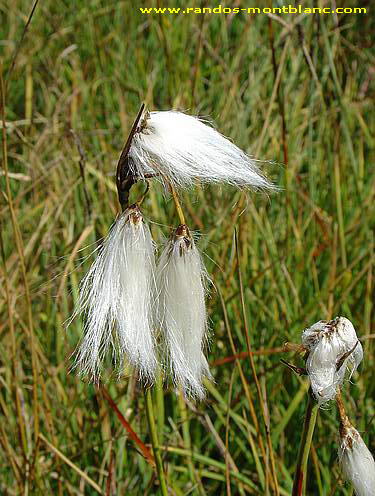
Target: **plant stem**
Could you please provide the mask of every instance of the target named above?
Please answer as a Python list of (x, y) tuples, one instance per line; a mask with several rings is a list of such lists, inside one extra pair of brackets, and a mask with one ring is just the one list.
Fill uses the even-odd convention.
[[(185, 401), (183, 395), (181, 387), (178, 396), (178, 403), (181, 414), (182, 422), (182, 427), (184, 443), (186, 449), (191, 453), (191, 440), (190, 435), (189, 420), (187, 414)], [(176, 210), (180, 223), (180, 224), (185, 225), (186, 222), (182, 207), (177, 193), (172, 183), (169, 184)], [(188, 472), (191, 480), (196, 482), (199, 495), (205, 494), (202, 484), (199, 478), (196, 474), (194, 469), (194, 465), (191, 456), (188, 459)]]
[(176, 209), (179, 219), (181, 224), (185, 224), (185, 219), (183, 211), (179, 200), (178, 195), (172, 183), (169, 184), (173, 199)]
[(303, 430), (299, 450), (296, 470), (294, 478), (292, 496), (302, 496), (306, 494), (306, 484), (307, 464), (317, 417), (318, 411), (318, 405), (312, 395), (311, 389), (309, 389), (308, 396), (308, 400)]
[[(186, 406), (182, 390), (178, 391), (178, 403), (181, 416), (182, 428), (183, 437), (184, 443), (184, 448), (191, 452), (191, 442), (189, 426), (189, 422), (187, 413)], [(188, 468), (189, 474), (192, 480), (194, 479), (194, 470), (192, 462), (189, 456), (188, 463)]]
[(160, 489), (162, 496), (168, 496), (168, 491), (164, 472), (161, 454), (160, 448), (158, 440), (157, 431), (154, 414), (152, 402), (151, 388), (147, 388), (145, 391), (145, 399), (147, 416), (149, 428), (149, 432), (151, 437), (151, 442), (156, 465), (157, 472), (160, 485)]
[(156, 417), (156, 421), (158, 432), (158, 438), (159, 444), (163, 444), (164, 428), (165, 410), (164, 403), (163, 380), (162, 373), (160, 369), (157, 372), (155, 388), (156, 404), (157, 413)]
[[(181, 418), (182, 431), (184, 444), (185, 449), (191, 453), (192, 453), (192, 449), (190, 433), (190, 424), (188, 416), (187, 409), (182, 389), (180, 388), (178, 395), (178, 404), (180, 412)], [(196, 483), (196, 489), (197, 493), (201, 496), (205, 496), (206, 493), (203, 487), (202, 482), (199, 476), (194, 467), (193, 459), (192, 455), (187, 458), (188, 472), (190, 478), (192, 482)]]
[(340, 426), (339, 428), (340, 432), (340, 436), (343, 437), (348, 429), (350, 429), (351, 425), (351, 423), (348, 416), (347, 416), (345, 408), (342, 397), (342, 393), (340, 389), (339, 389), (336, 396), (336, 401), (340, 419)]

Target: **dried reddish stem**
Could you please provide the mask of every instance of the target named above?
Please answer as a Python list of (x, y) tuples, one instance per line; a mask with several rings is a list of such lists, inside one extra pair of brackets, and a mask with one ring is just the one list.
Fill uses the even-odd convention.
[[(256, 350), (250, 352), (252, 356), (260, 356), (276, 354), (280, 353), (293, 352), (297, 352), (301, 353), (305, 351), (305, 349), (302, 345), (298, 344), (290, 343), (286, 343), (282, 346), (268, 349), (264, 349)], [(211, 367), (218, 366), (233, 362), (238, 359), (244, 359), (249, 357), (249, 351), (244, 351), (236, 354), (221, 358), (216, 360), (210, 364)]]
[(132, 428), (129, 422), (125, 418), (119, 409), (114, 401), (106, 390), (102, 385), (99, 390), (107, 401), (110, 406), (117, 416), (123, 426), (128, 433), (130, 438), (138, 447), (142, 453), (145, 458), (152, 467), (155, 467), (155, 460), (152, 454), (146, 445), (140, 439)]

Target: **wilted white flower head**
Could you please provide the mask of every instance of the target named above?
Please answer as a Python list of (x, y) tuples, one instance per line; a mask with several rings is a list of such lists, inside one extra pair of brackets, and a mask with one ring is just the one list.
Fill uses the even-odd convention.
[(339, 459), (345, 478), (353, 484), (356, 496), (375, 496), (375, 463), (372, 455), (356, 429), (348, 422), (342, 423), (340, 427), (340, 434)]
[(132, 366), (136, 368), (142, 380), (152, 382), (156, 365), (156, 361), (153, 331), (152, 307), (155, 296), (155, 271), (154, 248), (149, 228), (144, 222), (139, 208), (133, 204), (116, 221), (102, 245), (96, 259), (81, 283), (78, 304), (72, 319), (79, 313), (85, 316), (84, 336), (76, 352), (74, 366), (81, 375), (87, 376), (94, 381), (98, 381), (106, 351), (111, 351), (113, 359), (120, 374), (123, 367), (125, 357)]
[(343, 317), (339, 317), (329, 321), (319, 321), (309, 328), (304, 330), (302, 336), (302, 343), (309, 353), (306, 364), (307, 371), (311, 382), (311, 388), (319, 404), (321, 405), (335, 398), (337, 387), (343, 383), (346, 370), (350, 369), (350, 377), (357, 368), (363, 357), (363, 350), (352, 324), (349, 320)]
[(159, 294), (159, 318), (168, 352), (169, 365), (175, 385), (180, 386), (186, 395), (200, 398), (204, 398), (203, 376), (210, 376), (208, 364), (203, 352), (207, 329), (207, 317), (205, 303), (205, 282), (207, 275), (201, 257), (186, 225), (180, 225), (175, 231), (163, 252), (160, 258), (157, 271), (157, 282)]
[(265, 188), (272, 188), (271, 183), (262, 175), (257, 166), (255, 160), (251, 158), (224, 136), (198, 118), (174, 110), (145, 113), (133, 138), (128, 156), (129, 165), (134, 175), (143, 178), (150, 174), (157, 174), (163, 182), (171, 182), (174, 186), (189, 187), (198, 179), (204, 183), (217, 183), (222, 182), (242, 187)]

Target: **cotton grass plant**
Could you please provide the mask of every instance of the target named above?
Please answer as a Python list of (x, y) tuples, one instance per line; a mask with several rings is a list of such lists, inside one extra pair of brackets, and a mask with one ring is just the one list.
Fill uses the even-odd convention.
[(173, 382), (183, 390), (188, 396), (203, 399), (205, 394), (202, 382), (202, 377), (210, 377), (209, 367), (203, 349), (207, 341), (208, 324), (205, 302), (205, 296), (208, 276), (203, 264), (202, 258), (186, 225), (180, 225), (175, 230), (160, 257), (157, 270), (158, 304), (158, 323), (163, 334), (167, 351), (167, 366), (171, 371)]
[(340, 419), (339, 461), (344, 477), (353, 484), (356, 496), (370, 496), (375, 493), (375, 462), (370, 452), (363, 441), (360, 435), (351, 424), (345, 410), (342, 398), (342, 390), (344, 386), (344, 380), (348, 384), (363, 358), (363, 349), (353, 325), (347, 318), (338, 317), (329, 321), (319, 321), (303, 331), (302, 336), (302, 347), (298, 350), (304, 354), (306, 368), (295, 367), (285, 362), (293, 370), (300, 375), (308, 375), (310, 383), (307, 407), (294, 480), (292, 496), (301, 496), (306, 494), (306, 488), (308, 459), (319, 408), (326, 407), (329, 402), (336, 401)]
[[(197, 118), (175, 111), (149, 113), (142, 104), (119, 160), (116, 173), (118, 196), (122, 211), (112, 227), (87, 275), (82, 279), (77, 307), (70, 321), (80, 314), (85, 318), (84, 336), (75, 354), (74, 369), (95, 382), (99, 381), (105, 356), (110, 351), (119, 377), (126, 361), (134, 370), (140, 382), (145, 386), (147, 414), (162, 494), (167, 494), (167, 487), (161, 460), (149, 386), (154, 382), (157, 368), (164, 382), (170, 378), (174, 385), (186, 398), (202, 400), (206, 397), (202, 379), (211, 377), (205, 353), (208, 333), (208, 320), (205, 301), (208, 277), (202, 258), (190, 233), (175, 187), (184, 188), (191, 186), (198, 180), (204, 183), (227, 183), (235, 186), (257, 189), (272, 189), (273, 185), (261, 174), (254, 160), (214, 129)], [(129, 206), (130, 190), (139, 180), (160, 179), (172, 195), (181, 224), (173, 232), (160, 257), (156, 267), (154, 257), (154, 245), (149, 228), (145, 225), (140, 207), (142, 200)]]
[[(374, 362), (371, 322), (373, 306), (373, 200), (371, 66), (371, 15), (251, 16), (177, 16), (172, 24), (163, 16), (145, 16), (119, 1), (106, 5), (78, 0), (70, 10), (49, 0), (38, 2), (4, 2), (2, 12), (2, 61), (6, 90), (3, 128), (1, 249), (2, 263), (1, 375), (0, 492), (15, 494), (155, 494), (160, 492), (153, 465), (125, 429), (126, 420), (142, 441), (148, 442), (144, 400), (135, 370), (131, 377), (100, 388), (108, 391), (112, 404), (95, 388), (66, 373), (66, 359), (83, 333), (77, 318), (67, 334), (60, 330), (78, 296), (79, 273), (89, 267), (86, 260), (78, 271), (72, 270), (82, 252), (86, 255), (118, 217), (111, 173), (131, 116), (136, 109), (138, 95), (145, 94), (155, 108), (177, 107), (216, 118), (220, 131), (257, 156), (281, 161), (286, 167), (274, 168), (274, 176), (285, 189), (278, 196), (247, 196), (231, 187), (179, 191), (188, 226), (205, 234), (197, 243), (216, 288), (207, 302), (210, 320), (211, 347), (205, 351), (215, 382), (205, 381), (207, 403), (179, 402), (174, 394), (164, 394), (158, 384), (152, 391), (157, 428), (169, 489), (177, 494), (273, 494), (265, 435), (259, 411), (262, 404), (269, 413), (269, 422), (281, 495), (290, 495), (303, 413), (303, 396), (308, 378), (294, 377), (277, 364), (284, 339), (294, 340), (303, 328), (318, 320), (344, 314), (353, 321), (366, 357), (350, 381), (344, 380), (342, 395), (352, 424), (373, 453), (373, 392), (371, 372)], [(338, 430), (334, 399), (320, 409), (307, 472), (309, 496), (353, 496), (351, 483), (344, 484), (334, 446)], [(173, 203), (164, 199), (157, 176), (141, 209), (156, 241), (162, 224), (175, 230)], [(264, 401), (259, 403), (244, 339), (244, 317), (238, 299), (241, 273), (248, 328)], [(237, 230), (239, 257), (238, 264), (232, 226)], [(142, 183), (132, 189), (132, 204)], [(70, 128), (80, 140), (78, 147)], [(111, 369), (108, 361), (101, 369)]]
[[(109, 350), (120, 378), (125, 362), (131, 366), (140, 382), (145, 387), (147, 416), (162, 495), (168, 494), (149, 386), (155, 382), (157, 373), (165, 383), (171, 382), (184, 397), (193, 400), (203, 400), (206, 394), (203, 381), (211, 378), (206, 354), (209, 328), (205, 301), (209, 277), (186, 221), (176, 188), (191, 187), (196, 181), (216, 183), (223, 182), (236, 186), (256, 189), (275, 188), (260, 172), (254, 161), (227, 139), (197, 118), (173, 111), (149, 113), (142, 104), (119, 161), (116, 174), (118, 195), (122, 210), (103, 243), (91, 268), (81, 282), (79, 299), (73, 318), (80, 314), (85, 318), (84, 337), (76, 352), (74, 366), (78, 373), (98, 383), (105, 355)], [(306, 492), (307, 465), (318, 409), (336, 398), (341, 418), (339, 459), (346, 477), (353, 483), (357, 496), (366, 496), (375, 478), (373, 459), (358, 433), (350, 424), (343, 407), (341, 392), (346, 376), (349, 381), (363, 359), (363, 349), (351, 322), (342, 316), (330, 321), (319, 321), (302, 332), (302, 346), (290, 345), (288, 349), (294, 349), (305, 355), (305, 369), (283, 362), (300, 375), (308, 375), (310, 382), (308, 402), (293, 486), (293, 496), (302, 496)], [(155, 263), (155, 244), (142, 214), (140, 206), (149, 189), (137, 203), (129, 205), (131, 188), (139, 181), (148, 181), (154, 178), (161, 181), (173, 198), (180, 223), (172, 232), (159, 257)], [(273, 478), (271, 487), (277, 496), (279, 492), (271, 441), (268, 433), (267, 440), (271, 456)], [(262, 405), (260, 386), (252, 361), (259, 397)], [(262, 409), (264, 421), (267, 426), (267, 413)]]
[(363, 357), (363, 349), (352, 324), (347, 318), (339, 317), (331, 321), (320, 321), (304, 331), (302, 335), (302, 344), (308, 351), (308, 356), (306, 362), (306, 368), (311, 384), (311, 388), (314, 395), (320, 406), (321, 406), (334, 399), (345, 378), (346, 369), (350, 369), (349, 379), (357, 369)]
[(269, 189), (273, 186), (263, 175), (257, 165), (257, 161), (246, 154), (207, 123), (197, 117), (174, 111), (163, 111), (159, 112), (146, 112), (141, 121), (132, 141), (129, 152), (129, 167), (135, 177), (144, 178), (151, 174), (158, 176), (167, 184), (171, 184), (176, 187), (190, 187), (198, 180), (203, 183), (225, 183), (242, 187), (250, 187), (254, 189)]
[[(208, 329), (205, 299), (208, 276), (201, 257), (185, 220), (174, 186), (188, 187), (198, 180), (211, 183), (226, 182), (232, 185), (272, 189), (272, 185), (263, 177), (252, 159), (214, 129), (197, 118), (178, 112), (148, 112), (142, 104), (128, 138), (118, 164), (117, 177), (118, 196), (123, 212), (116, 220), (101, 248), (95, 261), (81, 283), (78, 304), (73, 317), (83, 313), (86, 322), (82, 341), (76, 353), (74, 366), (80, 374), (98, 382), (104, 357), (110, 349), (118, 371), (123, 370), (125, 357), (143, 383), (154, 381), (158, 353), (173, 381), (188, 396), (204, 399), (203, 377), (211, 377), (204, 353)], [(154, 257), (154, 243), (138, 204), (128, 205), (130, 190), (135, 183), (146, 178), (160, 178), (172, 194), (181, 223), (172, 234), (161, 255), (156, 268)], [(158, 329), (161, 333), (163, 346), (157, 352), (156, 346)]]
[(119, 374), (124, 369), (124, 356), (137, 372), (141, 381), (145, 383), (153, 383), (155, 375), (156, 362), (153, 310), (156, 295), (154, 246), (149, 228), (145, 223), (138, 206), (134, 205), (126, 209), (116, 220), (98, 252), (96, 258), (89, 271), (81, 282), (79, 299), (73, 318), (80, 314), (85, 318), (84, 336), (76, 354), (73, 368), (78, 370), (79, 374), (98, 383), (105, 355), (110, 351)]
[(349, 420), (343, 420), (340, 425), (339, 460), (344, 475), (347, 480), (353, 484), (356, 496), (367, 496), (375, 494), (375, 465), (374, 458), (361, 437), (358, 431), (350, 424)]

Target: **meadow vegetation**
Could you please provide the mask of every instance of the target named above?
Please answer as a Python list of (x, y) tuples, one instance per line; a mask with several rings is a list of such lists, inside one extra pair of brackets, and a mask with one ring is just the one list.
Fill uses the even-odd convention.
[[(63, 325), (73, 311), (80, 281), (92, 261), (91, 255), (119, 212), (114, 174), (121, 148), (142, 100), (153, 110), (176, 108), (211, 118), (220, 131), (249, 153), (267, 161), (262, 167), (281, 191), (269, 194), (246, 194), (228, 186), (196, 187), (180, 195), (188, 225), (200, 234), (198, 243), (213, 283), (208, 303), (212, 339), (208, 355), (214, 382), (207, 383), (207, 401), (196, 404), (182, 401), (171, 389), (153, 388), (152, 396), (161, 451), (171, 495), (274, 494), (262, 409), (269, 421), (280, 495), (290, 495), (306, 403), (307, 381), (280, 363), (280, 357), (298, 366), (304, 366), (299, 353), (282, 351), (285, 342), (300, 343), (302, 329), (319, 320), (344, 315), (354, 323), (366, 356), (344, 397), (348, 413), (374, 453), (374, 347), (371, 327), (374, 249), (374, 116), (372, 78), (375, 58), (371, 46), (371, 15), (189, 15), (161, 16), (140, 14), (138, 2), (94, 0), (67, 2), (40, 1), (20, 44), (32, 4), (28, 0), (0, 1), (0, 58), (4, 89), (6, 130), (2, 130), (0, 338), (0, 493), (6, 495), (124, 495), (158, 495), (157, 473), (146, 456), (150, 444), (143, 391), (128, 371), (120, 382), (108, 380), (104, 392), (68, 373), (71, 355), (82, 334), (82, 322), (78, 318), (66, 332)], [(334, 404), (319, 411), (310, 457), (307, 495), (352, 495), (351, 488), (343, 482), (337, 461), (338, 417)], [(178, 223), (174, 203), (158, 182), (153, 180), (142, 210), (152, 224), (153, 237), (161, 243)], [(247, 348), (246, 331), (254, 354), (254, 363), (264, 404), (260, 405)], [(138, 444), (128, 435), (127, 422), (138, 436)], [(144, 190), (140, 184), (134, 198)]]

